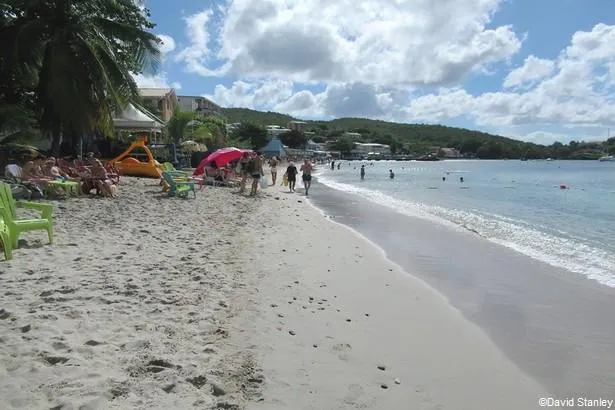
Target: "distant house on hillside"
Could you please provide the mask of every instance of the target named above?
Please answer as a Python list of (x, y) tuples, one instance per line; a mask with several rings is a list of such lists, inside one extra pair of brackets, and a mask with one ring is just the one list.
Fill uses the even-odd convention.
[(316, 151), (326, 151), (326, 144), (322, 143), (323, 144), (317, 143), (315, 143), (312, 139), (308, 140), (305, 146), (306, 151), (307, 150)]
[(170, 119), (177, 105), (177, 97), (173, 88), (139, 88), (139, 93), (143, 101), (144, 108), (155, 110), (160, 114), (160, 118), (166, 122)]
[(391, 155), (391, 149), (389, 145), (374, 143), (355, 143), (355, 148), (351, 152), (352, 154), (359, 155)]
[(359, 139), (363, 136), (359, 133), (353, 132), (344, 132), (343, 136), (346, 137), (353, 139), (354, 140)]
[(437, 156), (443, 158), (462, 158), (463, 156), (457, 149), (453, 148), (440, 148), (437, 152)]
[(207, 116), (208, 115), (212, 115), (216, 116), (221, 114), (221, 107), (216, 104), (210, 100), (204, 97), (200, 96), (185, 96), (181, 95), (177, 97), (177, 101), (179, 106), (182, 111), (195, 112), (201, 115)]
[(267, 133), (270, 138), (276, 138), (283, 134), (288, 133), (286, 132), (292, 131), (288, 128), (284, 128), (278, 125), (270, 125), (266, 126)]
[(306, 130), (308, 124), (307, 122), (299, 121), (291, 120), (293, 121), (289, 121), (287, 127), (291, 130), (302, 132)]

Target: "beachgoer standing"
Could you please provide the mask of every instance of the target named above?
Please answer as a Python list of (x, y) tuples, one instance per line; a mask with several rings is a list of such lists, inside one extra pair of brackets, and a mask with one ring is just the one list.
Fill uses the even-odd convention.
[(275, 186), (277, 178), (277, 169), (278, 161), (276, 157), (274, 155), (269, 162), (272, 180), (272, 185)]
[(246, 185), (247, 179), (251, 172), (250, 168), (252, 164), (249, 152), (244, 152), (239, 162), (239, 170), (241, 177), (240, 188), (239, 193), (241, 194), (245, 192)]
[(311, 177), (312, 179), (311, 172), (313, 167), (310, 161), (306, 158), (300, 169), (301, 172), (302, 170), (302, 180), (304, 185), (305, 191), (305, 195), (308, 196), (310, 187), (311, 187)]
[(252, 182), (252, 186), (250, 196), (256, 196), (261, 177), (264, 176), (262, 155), (260, 152), (256, 152), (252, 160), (253, 161), (251, 169)]
[(341, 163), (338, 162), (337, 167), (338, 170), (340, 170)]
[(364, 180), (365, 178), (365, 165), (362, 165), (360, 171), (360, 176), (361, 180)]
[(334, 170), (335, 168), (335, 161), (331, 161), (331, 170)]
[(295, 192), (296, 176), (298, 172), (298, 171), (296, 167), (293, 163), (294, 162), (290, 162), (288, 168), (287, 166), (286, 175), (289, 185), (289, 189), (291, 193)]
[(392, 170), (391, 168), (389, 171), (389, 177), (390, 179), (394, 179), (395, 177), (395, 175), (393, 171)]

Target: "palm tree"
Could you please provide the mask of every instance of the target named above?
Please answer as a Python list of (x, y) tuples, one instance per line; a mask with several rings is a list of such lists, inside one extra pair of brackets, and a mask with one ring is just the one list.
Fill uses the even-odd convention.
[(42, 131), (50, 133), (53, 137), (52, 151), (58, 152), (61, 135), (79, 135), (97, 130), (108, 131), (112, 126), (112, 116), (130, 100), (138, 98), (138, 90), (131, 73), (156, 69), (159, 62), (158, 37), (146, 30), (153, 26), (133, 0), (13, 0), (11, 4), (12, 17), (5, 38), (8, 42), (3, 54), (17, 69), (17, 75), (24, 82), (35, 83), (34, 92)]

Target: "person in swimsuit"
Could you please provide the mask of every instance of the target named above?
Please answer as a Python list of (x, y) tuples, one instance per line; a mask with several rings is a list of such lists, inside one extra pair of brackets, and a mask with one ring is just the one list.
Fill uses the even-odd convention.
[(249, 168), (251, 164), (250, 154), (248, 152), (244, 152), (239, 162), (239, 171), (241, 176), (240, 189), (238, 193), (241, 194), (245, 192), (246, 185), (248, 176), (249, 176), (250, 172)]
[(294, 162), (290, 162), (288, 168), (287, 166), (286, 175), (288, 181), (289, 189), (291, 193), (295, 192), (296, 176), (298, 172), (296, 166), (292, 163)]
[(305, 191), (305, 195), (308, 196), (310, 187), (311, 187), (311, 172), (313, 167), (309, 160), (309, 159), (306, 158), (300, 169), (301, 172), (302, 170), (302, 180), (304, 185)]
[(278, 161), (276, 157), (274, 155), (269, 162), (270, 169), (272, 180), (272, 185), (274, 186), (276, 185), (277, 175), (277, 169)]
[(252, 186), (250, 196), (256, 196), (256, 195), (260, 181), (260, 178), (264, 175), (262, 154), (260, 152), (256, 152), (252, 160), (253, 162), (251, 173), (252, 181)]
[(362, 165), (360, 171), (360, 176), (361, 180), (364, 180), (365, 176), (365, 165)]

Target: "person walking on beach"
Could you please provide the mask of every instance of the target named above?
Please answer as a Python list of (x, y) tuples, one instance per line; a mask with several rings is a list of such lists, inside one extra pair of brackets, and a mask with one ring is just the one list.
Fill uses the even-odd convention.
[(287, 178), (290, 192), (293, 193), (295, 192), (296, 176), (298, 172), (297, 168), (296, 167), (293, 162), (290, 162), (285, 174)]
[(389, 171), (389, 177), (390, 179), (394, 179), (395, 177), (395, 175), (393, 171), (392, 170), (391, 168)]
[(338, 170), (340, 170), (341, 163), (338, 162), (337, 167)]
[(305, 191), (305, 195), (308, 196), (310, 187), (311, 187), (311, 172), (313, 167), (312, 166), (311, 162), (306, 158), (303, 163), (300, 169), (301, 172), (302, 170), (302, 180), (304, 185)]
[(261, 177), (264, 176), (262, 156), (260, 152), (256, 152), (252, 160), (251, 174), (252, 178), (252, 186), (250, 196), (256, 196)]
[(364, 180), (365, 176), (365, 165), (362, 165), (360, 171), (360, 176), (361, 180)]
[(272, 185), (274, 186), (276, 185), (277, 175), (277, 169), (278, 161), (277, 159), (274, 155), (269, 162), (270, 169), (272, 180)]
[(331, 161), (331, 170), (334, 170), (335, 168), (335, 161)]

